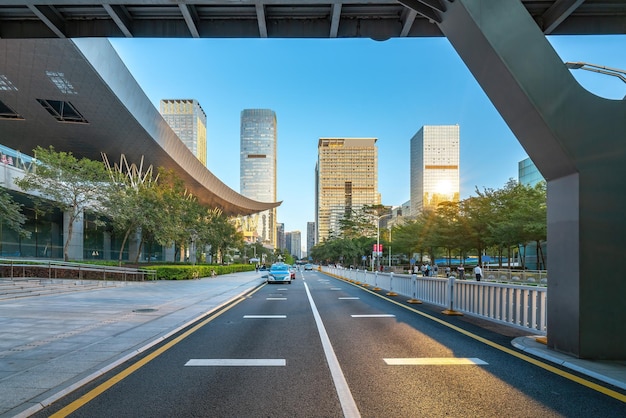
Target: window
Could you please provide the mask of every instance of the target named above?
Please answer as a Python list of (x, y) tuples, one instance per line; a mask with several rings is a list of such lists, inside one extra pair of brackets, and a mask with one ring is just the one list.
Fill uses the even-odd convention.
[(0, 102), (0, 119), (12, 119), (23, 120), (23, 117), (17, 113), (10, 107), (1, 101)]
[(69, 102), (54, 100), (37, 99), (38, 102), (54, 117), (61, 122), (88, 123), (88, 122), (73, 105)]

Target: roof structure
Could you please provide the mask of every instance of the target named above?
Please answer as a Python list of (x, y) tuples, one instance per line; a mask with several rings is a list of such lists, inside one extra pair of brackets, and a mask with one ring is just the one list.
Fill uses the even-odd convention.
[[(252, 0), (4, 0), (0, 6), (0, 38), (144, 37), (252, 38), (321, 38), (364, 37), (383, 40), (393, 37), (413, 37), (444, 36), (437, 25), (441, 19), (441, 14), (452, 0)], [(544, 34), (624, 34), (626, 30), (626, 3), (622, 0), (520, 0)]]
[(50, 144), (60, 151), (71, 151), (75, 156), (101, 160), (103, 152), (112, 161), (120, 160), (122, 153), (130, 163), (149, 165), (173, 170), (184, 182), (189, 191), (203, 204), (222, 209), (226, 215), (246, 215), (277, 207), (279, 202), (258, 202), (243, 196), (228, 187), (207, 169), (187, 148), (169, 126), (134, 79), (108, 40), (103, 38), (86, 39), (20, 39), (0, 40), (0, 137), (2, 144), (29, 155), (39, 145), (47, 148)]

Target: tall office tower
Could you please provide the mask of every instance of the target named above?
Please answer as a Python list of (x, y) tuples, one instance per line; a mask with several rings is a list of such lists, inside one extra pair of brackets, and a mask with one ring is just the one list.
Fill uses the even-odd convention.
[(523, 160), (518, 162), (518, 182), (523, 185), (534, 186), (540, 182), (545, 180), (535, 165), (529, 157)]
[[(277, 121), (275, 112), (268, 109), (246, 109), (241, 112), (240, 129), (240, 194), (252, 199), (263, 202), (275, 202), (277, 198)], [(276, 232), (276, 208), (252, 215), (258, 219), (257, 226), (258, 236), (263, 245), (273, 248), (277, 247)]]
[(281, 250), (286, 248), (286, 243), (285, 232), (284, 223), (277, 223), (277, 248), (281, 249)]
[(313, 247), (315, 246), (315, 222), (307, 222), (307, 245), (306, 249), (307, 255), (310, 255)]
[(444, 125), (442, 126), (423, 126), (413, 137), (410, 142), (410, 185), (411, 215), (416, 216), (425, 208), (436, 208), (439, 203), (446, 201), (459, 201), (460, 193), (459, 167), (460, 157), (460, 133), (458, 125)]
[(194, 99), (164, 99), (160, 101), (160, 113), (172, 129), (192, 153), (206, 166), (207, 158), (207, 142), (206, 115), (198, 102)]
[(292, 232), (285, 232), (285, 236), (286, 244), (285, 248), (290, 255), (292, 252)]
[(318, 161), (316, 167), (316, 242), (319, 243), (331, 236), (339, 235), (339, 221), (347, 214), (360, 209), (366, 205), (376, 205), (381, 203), (381, 197), (378, 192), (377, 171), (377, 149), (376, 144), (377, 138), (320, 138), (318, 144)]
[(291, 249), (290, 254), (296, 258), (296, 259), (300, 259), (302, 255), (301, 246), (301, 232), (299, 231), (291, 231)]

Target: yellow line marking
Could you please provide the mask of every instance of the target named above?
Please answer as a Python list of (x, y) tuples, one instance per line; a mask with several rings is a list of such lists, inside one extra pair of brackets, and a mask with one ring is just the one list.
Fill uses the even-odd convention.
[(261, 285), (260, 287), (249, 293), (241, 297), (229, 306), (209, 317), (169, 342), (108, 380), (57, 412), (51, 415), (50, 418), (56, 418), (65, 417), (82, 407), (112, 387), (174, 346), (213, 320), (229, 310), (265, 286)]
[[(355, 287), (370, 293), (396, 305), (429, 319), (443, 325), (460, 333), (494, 348), (548, 371), (589, 388), (626, 403), (626, 395), (600, 385), (548, 364), (486, 339), (440, 319), (400, 303), (363, 287), (352, 285)], [(348, 281), (336, 276), (332, 276), (344, 281)]]

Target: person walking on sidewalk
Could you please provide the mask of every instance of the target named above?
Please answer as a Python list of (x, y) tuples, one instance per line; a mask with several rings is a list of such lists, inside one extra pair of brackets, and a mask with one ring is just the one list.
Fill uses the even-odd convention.
[(480, 266), (478, 265), (476, 265), (475, 269), (474, 267), (474, 272), (476, 279), (476, 281), (480, 281), (482, 277), (482, 270)]

